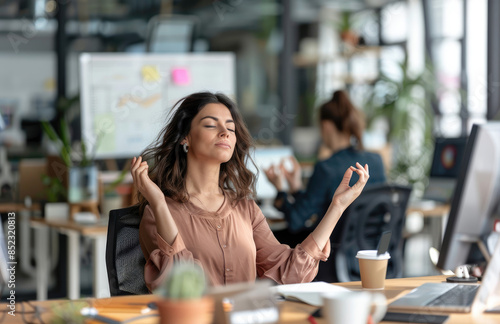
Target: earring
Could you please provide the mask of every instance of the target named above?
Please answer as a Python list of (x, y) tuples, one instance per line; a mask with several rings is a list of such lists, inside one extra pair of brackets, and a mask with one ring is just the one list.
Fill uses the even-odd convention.
[(183, 146), (183, 151), (186, 153), (188, 153), (188, 147), (187, 143), (185, 143), (181, 146)]

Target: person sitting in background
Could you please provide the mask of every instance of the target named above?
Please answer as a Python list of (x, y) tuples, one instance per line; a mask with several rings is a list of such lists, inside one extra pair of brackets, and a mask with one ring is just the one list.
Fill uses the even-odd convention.
[[(297, 234), (295, 238), (302, 236), (297, 233), (307, 234), (317, 225), (328, 208), (336, 188), (343, 178), (344, 169), (357, 162), (370, 165), (370, 178), (367, 184), (382, 183), (386, 181), (383, 163), (379, 154), (364, 151), (362, 137), (365, 122), (362, 112), (355, 108), (345, 91), (335, 91), (332, 99), (321, 106), (319, 112), (322, 143), (330, 152), (331, 156), (316, 163), (313, 173), (308, 182), (307, 189), (302, 191), (301, 168), (298, 162), (294, 157), (290, 157), (293, 167), (285, 167), (285, 160), (278, 166), (272, 165), (264, 171), (268, 179), (278, 191), (274, 204), (277, 209), (283, 212), (288, 223), (287, 233), (292, 234)], [(282, 186), (284, 177), (289, 185), (289, 193), (284, 192)], [(286, 239), (286, 235), (282, 233), (283, 237), (282, 241), (292, 245), (295, 241)], [(350, 186), (358, 180), (355, 174), (351, 179)]]
[[(362, 191), (369, 177), (368, 165), (362, 166), (358, 163), (348, 167), (340, 184), (331, 199), (330, 207), (317, 227), (304, 241), (293, 249), (277, 241), (270, 229), (264, 216), (252, 198), (255, 176), (246, 166), (252, 139), (234, 103), (224, 95), (203, 92), (190, 95), (180, 100), (174, 107), (178, 106), (169, 122), (159, 135), (157, 140), (144, 153), (144, 157), (133, 158), (131, 171), (135, 185), (139, 192), (139, 200), (142, 217), (140, 225), (140, 242), (146, 261), (144, 274), (147, 287), (152, 291), (161, 284), (174, 261), (181, 259), (194, 260), (202, 266), (212, 285), (223, 285), (231, 283), (253, 281), (258, 277), (271, 279), (279, 283), (311, 282), (318, 271), (319, 260), (327, 260), (330, 252), (329, 238), (342, 213)], [(353, 186), (348, 185), (354, 171), (359, 179)]]

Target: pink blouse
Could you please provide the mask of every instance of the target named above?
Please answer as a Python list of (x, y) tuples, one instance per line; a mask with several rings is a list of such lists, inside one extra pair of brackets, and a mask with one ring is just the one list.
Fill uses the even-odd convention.
[(214, 286), (247, 281), (253, 281), (257, 278), (269, 278), (281, 284), (311, 282), (317, 274), (319, 260), (326, 261), (330, 253), (329, 241), (322, 250), (310, 235), (294, 249), (277, 241), (269, 227), (264, 215), (253, 200), (246, 200), (235, 202), (227, 198), (216, 213), (208, 212), (189, 202), (179, 203), (166, 197), (168, 207), (176, 223), (179, 232), (172, 245), (168, 244), (156, 231), (155, 217), (149, 205), (145, 209), (140, 225), (140, 245), (147, 261), (145, 268), (145, 281), (150, 292), (161, 284), (173, 262), (179, 259), (194, 259), (201, 264), (210, 281)]

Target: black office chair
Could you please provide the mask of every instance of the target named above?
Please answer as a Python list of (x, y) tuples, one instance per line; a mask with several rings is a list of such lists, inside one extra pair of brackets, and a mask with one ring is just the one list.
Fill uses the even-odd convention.
[(358, 261), (355, 256), (358, 250), (375, 250), (383, 231), (393, 231), (388, 250), (391, 256), (388, 265), (387, 278), (398, 278), (403, 276), (403, 232), (406, 211), (411, 191), (411, 187), (385, 184), (378, 184), (365, 188), (361, 195), (354, 201), (344, 213), (334, 230), (331, 237), (331, 254), (327, 262), (320, 262), (318, 274), (315, 279), (316, 281), (337, 282), (360, 281)]
[(144, 294), (149, 293), (144, 280), (144, 273), (145, 259), (139, 243), (139, 227), (141, 219), (138, 206), (133, 206), (120, 209), (111, 210), (109, 216), (106, 251), (106, 262), (110, 292), (111, 296), (123, 295)]

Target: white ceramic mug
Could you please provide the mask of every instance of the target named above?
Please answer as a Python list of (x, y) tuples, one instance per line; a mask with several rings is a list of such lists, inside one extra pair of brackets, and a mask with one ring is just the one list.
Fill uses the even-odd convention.
[[(367, 324), (368, 316), (371, 315), (375, 323), (380, 322), (387, 310), (387, 301), (385, 296), (381, 293), (359, 292), (353, 292), (332, 293), (327, 293), (323, 295), (323, 305), (322, 314), (328, 324)], [(370, 313), (372, 309), (374, 311)]]

